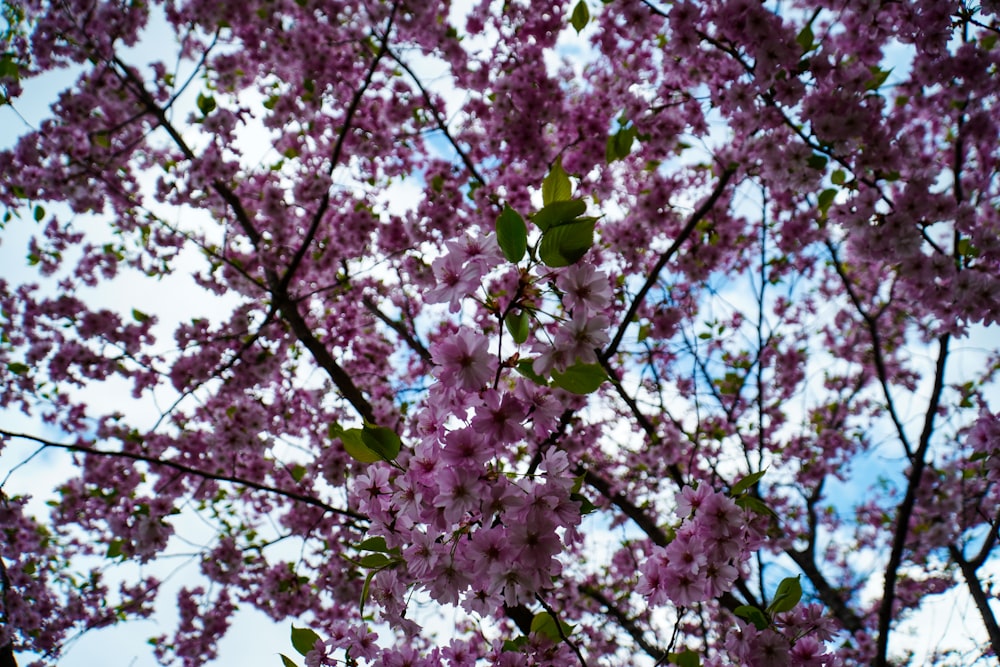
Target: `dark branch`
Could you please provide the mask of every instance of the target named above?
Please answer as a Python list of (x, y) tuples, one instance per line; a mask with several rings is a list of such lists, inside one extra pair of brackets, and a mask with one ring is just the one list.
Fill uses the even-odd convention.
[(660, 273), (673, 256), (677, 253), (683, 243), (690, 237), (697, 225), (714, 206), (722, 194), (729, 181), (735, 173), (735, 169), (728, 167), (721, 175), (715, 188), (705, 201), (692, 213), (687, 223), (670, 246), (660, 257), (632, 302), (616, 333), (614, 338), (600, 356), (604, 361), (614, 355), (621, 343), (627, 329), (635, 317), (647, 294), (656, 283)]
[(153, 466), (161, 466), (200, 478), (226, 482), (280, 496), (319, 508), (325, 511), (359, 521), (367, 522), (369, 517), (353, 511), (334, 507), (316, 498), (292, 491), (281, 489), (240, 477), (209, 472), (167, 459), (163, 459), (133, 452), (100, 450), (86, 445), (54, 442), (32, 435), (0, 430), (0, 436), (32, 441), (47, 447), (55, 448), (97, 456), (114, 457), (144, 462)]

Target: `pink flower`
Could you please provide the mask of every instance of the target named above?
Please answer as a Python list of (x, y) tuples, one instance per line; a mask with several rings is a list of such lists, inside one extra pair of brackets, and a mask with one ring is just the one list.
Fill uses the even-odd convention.
[(435, 499), (435, 506), (443, 509), (446, 521), (456, 523), (463, 519), (467, 513), (478, 510), (482, 496), (482, 484), (478, 474), (465, 468), (448, 467), (441, 470), (438, 476), (440, 487), (440, 492)]
[(526, 433), (522, 423), (524, 416), (524, 407), (512, 394), (505, 394), (501, 397), (499, 393), (493, 390), (489, 390), (484, 393), (484, 403), (478, 408), (475, 416), (472, 421), (472, 428), (485, 438), (503, 443), (517, 441), (525, 437)]
[(428, 303), (440, 303), (449, 302), (449, 312), (458, 312), (461, 307), (461, 301), (478, 287), (481, 276), (479, 268), (473, 264), (466, 265), (458, 255), (448, 254), (436, 259), (432, 265), (433, 271), (438, 285), (424, 293), (424, 300)]
[(695, 603), (704, 601), (708, 598), (704, 578), (696, 574), (674, 572), (672, 569), (667, 571), (663, 584), (670, 599), (678, 606), (689, 606)]
[(443, 462), (450, 466), (457, 466), (464, 465), (474, 468), (481, 466), (492, 457), (493, 453), (482, 435), (472, 428), (463, 428), (448, 432), (444, 439), (444, 448), (441, 452), (440, 457)]
[(690, 529), (679, 532), (676, 537), (664, 550), (672, 572), (694, 575), (700, 573), (707, 564), (707, 558), (704, 540), (700, 536), (693, 534)]
[(597, 363), (596, 351), (611, 341), (606, 331), (610, 325), (609, 319), (603, 315), (590, 316), (582, 312), (575, 312), (571, 321), (565, 324), (558, 331), (555, 338), (555, 346), (560, 349), (567, 350), (569, 358), (582, 363)]
[(568, 310), (588, 312), (598, 311), (606, 307), (611, 301), (613, 295), (607, 275), (603, 272), (595, 269), (592, 265), (580, 263), (566, 268), (556, 279), (557, 286), (563, 293), (563, 303)]
[(438, 366), (434, 371), (439, 380), (457, 389), (468, 391), (478, 391), (494, 377), (491, 359), (487, 349), (489, 338), (477, 336), (467, 329), (463, 329), (455, 334), (451, 339), (435, 343), (431, 347), (431, 354)]

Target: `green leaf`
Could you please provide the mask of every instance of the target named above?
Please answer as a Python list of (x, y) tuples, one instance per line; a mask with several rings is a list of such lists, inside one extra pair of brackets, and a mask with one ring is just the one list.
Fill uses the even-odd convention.
[(367, 538), (358, 545), (358, 549), (361, 550), (388, 553), (389, 549), (384, 537), (380, 536), (374, 536), (376, 537)]
[(782, 580), (777, 589), (775, 595), (767, 609), (768, 613), (772, 614), (786, 612), (792, 610), (798, 603), (802, 596), (802, 590), (800, 580), (800, 574), (795, 577), (789, 577)]
[(584, 0), (579, 0), (573, 10), (570, 21), (571, 25), (576, 31), (579, 34), (587, 24), (589, 22), (590, 16), (589, 10)]
[(972, 244), (969, 238), (961, 238), (956, 246), (956, 250), (959, 255), (968, 258), (974, 258), (978, 257), (979, 253), (978, 249)]
[(23, 375), (28, 372), (31, 368), (27, 365), (19, 362), (12, 362), (7, 364), (7, 370), (16, 375)]
[(292, 477), (295, 482), (301, 482), (305, 476), (307, 472), (307, 468), (300, 464), (294, 464), (290, 469), (290, 473)]
[(679, 653), (669, 653), (668, 658), (669, 662), (680, 667), (700, 667), (700, 658), (696, 652), (690, 650), (686, 650)]
[(755, 606), (744, 605), (737, 607), (734, 611), (735, 615), (749, 621), (759, 630), (763, 630), (768, 627), (769, 621), (765, 613)]
[(822, 154), (814, 153), (808, 158), (807, 163), (809, 167), (820, 171), (824, 169), (828, 163), (828, 158)]
[(318, 634), (309, 628), (298, 628), (292, 625), (291, 636), (291, 641), (293, 646), (298, 653), (303, 656), (312, 651), (316, 643), (320, 638)]
[(401, 441), (398, 435), (391, 429), (385, 427), (369, 425), (366, 424), (362, 431), (362, 441), (366, 447), (377, 454), (381, 458), (387, 461), (392, 461), (397, 457), (401, 449)]
[(283, 654), (279, 654), (282, 660), (283, 667), (298, 667), (296, 663), (289, 658)]
[(580, 199), (570, 199), (554, 202), (545, 206), (537, 212), (530, 216), (532, 221), (544, 232), (554, 227), (570, 223), (586, 211), (586, 203)]
[(366, 577), (362, 588), (360, 606), (362, 614), (369, 595), (370, 584), (374, 576), (377, 572), (377, 570), (372, 570)]
[(17, 62), (11, 54), (4, 54), (0, 59), (0, 78), (8, 78), (19, 79), (19, 66)]
[(92, 139), (92, 143), (97, 146), (105, 149), (110, 148), (111, 144), (110, 135), (106, 132), (98, 132), (93, 135)]
[(547, 266), (555, 268), (574, 264), (584, 256), (593, 244), (594, 220), (587, 220), (558, 226), (550, 229), (544, 233), (539, 248), (539, 257)]
[(872, 74), (872, 78), (865, 83), (865, 90), (871, 91), (872, 90), (876, 90), (881, 87), (891, 73), (892, 69), (886, 70), (881, 70), (878, 66), (873, 66), (869, 68)]
[(525, 636), (520, 636), (512, 640), (505, 640), (502, 646), (502, 652), (520, 652), (524, 646), (528, 643), (529, 639)]
[(137, 309), (133, 308), (131, 313), (134, 320), (139, 323), (145, 323), (151, 319), (149, 315)]
[(572, 185), (568, 176), (561, 166), (561, 159), (558, 159), (549, 171), (548, 175), (544, 178), (542, 186), (542, 196), (543, 206), (546, 206), (553, 202), (568, 200), (572, 197)]
[(747, 491), (757, 483), (766, 474), (766, 469), (765, 469), (758, 472), (747, 475), (734, 485), (730, 491), (730, 496), (734, 497), (742, 494)]
[(527, 248), (527, 228), (522, 216), (508, 205), (505, 205), (503, 210), (496, 220), (496, 233), (498, 243), (505, 257), (511, 262), (518, 263), (523, 257)]
[(44, 219), (45, 215), (45, 209), (40, 205), (35, 205), (33, 213), (33, 217), (36, 222), (40, 222)]
[(618, 159), (623, 159), (629, 155), (638, 130), (631, 126), (622, 128), (616, 133), (614, 141), (615, 145), (615, 154)]
[(579, 493), (573, 492), (570, 496), (570, 500), (580, 503), (580, 511), (581, 515), (587, 515), (599, 509), (587, 497)]
[(596, 391), (607, 378), (606, 371), (598, 364), (588, 364), (578, 363), (567, 368), (565, 372), (553, 371), (552, 377), (553, 385), (575, 394), (585, 395)]
[(548, 384), (547, 380), (543, 377), (534, 372), (533, 365), (533, 359), (522, 359), (516, 364), (515, 368), (520, 374), (538, 384), (542, 386), (547, 386)]
[[(557, 643), (561, 641), (563, 636), (567, 637), (572, 633), (573, 627), (565, 622), (556, 620), (552, 615), (547, 612), (540, 612), (533, 617), (530, 628), (530, 632), (534, 634), (538, 634), (548, 638)], [(559, 633), (561, 628), (562, 634)]]
[(363, 567), (367, 569), (374, 570), (382, 569), (393, 563), (393, 560), (384, 554), (380, 553), (371, 553), (359, 559), (358, 563)]
[(213, 96), (199, 94), (196, 101), (197, 107), (204, 117), (206, 116), (217, 107), (216, 102)]
[(363, 431), (362, 429), (353, 428), (342, 431), (339, 436), (344, 446), (345, 451), (353, 458), (362, 463), (372, 463), (383, 459), (380, 455), (367, 447), (362, 437)]
[(118, 558), (122, 556), (122, 549), (124, 542), (118, 538), (109, 542), (106, 554), (106, 558)]
[(743, 495), (736, 498), (734, 501), (738, 506), (746, 510), (752, 511), (760, 515), (778, 518), (778, 515), (760, 499), (749, 495)]
[(508, 313), (504, 319), (505, 325), (516, 344), (522, 344), (527, 340), (530, 333), (530, 319), (527, 311), (520, 310), (516, 312), (512, 311)]
[(828, 213), (829, 208), (835, 199), (837, 193), (836, 189), (829, 188), (822, 191), (818, 197), (818, 207), (823, 217), (825, 217)]
[(840, 169), (836, 169), (831, 175), (831, 182), (836, 185), (843, 185), (846, 181), (846, 173)]
[(814, 34), (810, 24), (806, 24), (798, 34), (795, 41), (800, 45), (804, 53), (811, 51), (814, 43)]

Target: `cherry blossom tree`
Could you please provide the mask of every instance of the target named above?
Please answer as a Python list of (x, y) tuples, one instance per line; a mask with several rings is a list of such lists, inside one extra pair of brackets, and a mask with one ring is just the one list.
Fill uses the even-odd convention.
[[(905, 663), (909, 647), (899, 632), (938, 596), (964, 595), (978, 645), (927, 653), (926, 664), (989, 664), (1000, 651), (995, 578), (1000, 524), (1000, 415), (995, 396), (1000, 312), (1000, 5), (991, 0), (681, 1), (130, 0), (15, 0), (4, 4), (0, 92), (9, 112), (60, 74), (71, 79), (41, 123), (25, 123), (0, 160), (5, 230), (30, 229), (26, 267), (5, 266), (0, 284), (0, 408), (38, 427), (0, 430), (8, 459), (16, 444), (70, 452), (77, 472), (58, 485), (45, 516), (28, 509), (29, 498), (0, 487), (0, 665), (19, 659), (54, 665), (68, 637), (178, 605), (176, 631), (152, 641), (159, 660), (194, 667), (212, 659), (236, 609), (251, 606), (293, 629), (284, 665), (884, 665)], [(212, 526), (214, 538), (197, 551), (201, 580), (167, 600), (158, 577), (112, 578), (116, 563), (153, 563), (178, 551), (186, 515)], [(462, 621), (442, 640), (423, 628), (436, 606), (452, 606)], [(175, 289), (180, 302), (143, 297), (142, 285)]]

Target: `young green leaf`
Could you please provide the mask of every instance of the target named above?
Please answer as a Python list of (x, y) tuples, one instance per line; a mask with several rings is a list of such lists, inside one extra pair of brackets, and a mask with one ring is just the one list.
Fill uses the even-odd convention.
[(353, 458), (362, 463), (371, 463), (382, 460), (382, 456), (368, 447), (363, 440), (363, 433), (362, 429), (355, 428), (342, 431), (339, 436), (346, 452)]
[(530, 319), (528, 313), (523, 310), (509, 312), (504, 319), (504, 323), (516, 344), (522, 344), (527, 340), (530, 333)]
[(393, 562), (387, 555), (380, 553), (372, 553), (359, 558), (358, 564), (367, 569), (376, 570), (384, 568), (391, 564)]
[(517, 372), (531, 380), (537, 384), (543, 386), (549, 385), (546, 379), (535, 372), (533, 368), (533, 359), (522, 359), (516, 364), (515, 368)]
[(542, 188), (542, 196), (543, 206), (546, 206), (554, 202), (568, 200), (572, 197), (572, 185), (568, 176), (561, 166), (561, 159), (556, 161), (543, 181)]
[(765, 475), (766, 469), (748, 475), (732, 486), (729, 495), (733, 497), (738, 496), (749, 490), (751, 488)]
[(527, 228), (522, 216), (508, 205), (505, 205), (503, 210), (496, 220), (496, 227), (497, 241), (504, 255), (508, 261), (516, 263), (522, 259), (527, 249)]
[(30, 369), (28, 365), (18, 362), (12, 362), (7, 364), (7, 370), (16, 375), (23, 375), (27, 373)]
[(565, 622), (556, 620), (552, 615), (547, 612), (540, 612), (533, 617), (530, 629), (531, 633), (538, 634), (546, 637), (557, 643), (561, 641), (563, 636), (567, 637), (572, 633), (573, 627)]
[(581, 259), (593, 244), (594, 220), (587, 220), (567, 224), (552, 228), (544, 233), (539, 248), (539, 256), (543, 263), (552, 268), (572, 265)]
[(740, 507), (746, 510), (752, 511), (760, 515), (766, 516), (774, 518), (778, 518), (776, 513), (760, 499), (749, 495), (742, 495), (735, 498), (735, 503)]
[(865, 90), (876, 90), (882, 86), (889, 76), (892, 70), (891, 68), (888, 70), (883, 70), (876, 66), (869, 67), (873, 77), (864, 85)]
[(309, 628), (298, 628), (293, 625), (291, 632), (291, 641), (293, 646), (298, 653), (303, 656), (312, 651), (316, 643), (320, 638), (318, 634)]
[(199, 94), (196, 101), (197, 107), (204, 117), (206, 116), (216, 108), (217, 104), (213, 96), (207, 95)]
[(822, 216), (825, 218), (827, 216), (829, 209), (835, 198), (837, 193), (837, 189), (828, 188), (821, 192), (818, 197), (818, 207)]
[(279, 654), (280, 658), (282, 659), (282, 663), (283, 667), (299, 667), (296, 663), (289, 658), (283, 654)]
[(735, 615), (750, 622), (759, 630), (763, 630), (768, 627), (769, 621), (766, 615), (758, 607), (747, 605), (737, 607), (734, 611)]
[(790, 611), (797, 605), (802, 596), (802, 590), (800, 582), (800, 574), (795, 577), (789, 577), (782, 580), (777, 589), (775, 595), (767, 609), (768, 613), (772, 614)]
[(586, 210), (586, 203), (580, 199), (568, 199), (550, 203), (537, 212), (530, 216), (532, 221), (544, 232), (552, 228), (572, 222)]
[(588, 364), (578, 363), (569, 367), (563, 372), (553, 371), (552, 378), (553, 385), (575, 394), (589, 394), (597, 390), (607, 378), (607, 374), (599, 364)]
[(616, 133), (609, 136), (606, 147), (606, 162), (609, 164), (617, 160), (623, 159), (631, 153), (632, 146), (637, 135), (637, 131), (635, 127), (621, 127)]
[(700, 658), (696, 652), (689, 650), (684, 650), (686, 651), (675, 653), (671, 653), (667, 656), (670, 664), (678, 665), (678, 667), (700, 667)]
[(401, 449), (401, 441), (398, 435), (392, 430), (385, 427), (370, 425), (366, 424), (362, 430), (361, 436), (363, 444), (370, 450), (374, 452), (382, 459), (388, 461), (392, 461), (397, 457)]
[(573, 10), (570, 21), (571, 24), (578, 34), (582, 31), (589, 21), (590, 17), (590, 13), (585, 0), (579, 0)]
[(812, 50), (814, 42), (814, 34), (810, 24), (807, 24), (797, 35), (796, 40), (802, 49), (804, 53), (806, 53)]
[(358, 545), (359, 550), (387, 553), (389, 552), (385, 538), (381, 536), (377, 536), (373, 537), (367, 538)]

